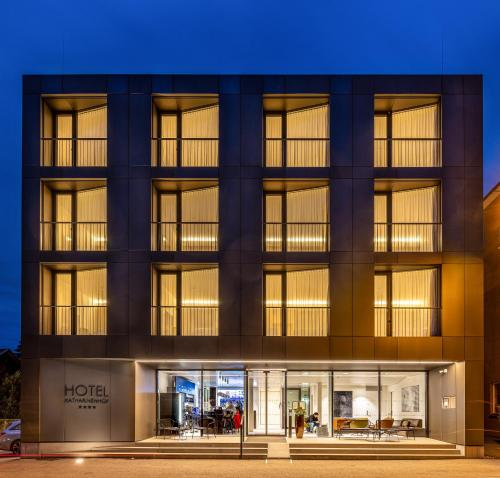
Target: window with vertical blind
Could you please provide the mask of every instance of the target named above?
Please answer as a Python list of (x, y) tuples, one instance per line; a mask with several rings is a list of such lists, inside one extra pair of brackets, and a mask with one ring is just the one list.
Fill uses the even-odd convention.
[[(419, 101), (425, 103), (430, 101), (416, 98), (412, 100), (403, 98), (401, 99), (391, 99), (392, 109), (384, 112), (377, 111), (374, 120), (374, 158), (375, 167), (441, 167), (441, 141), (440, 106), (438, 102), (418, 105)], [(375, 99), (376, 109), (378, 101), (384, 101)]]
[(432, 336), (440, 334), (440, 272), (438, 268), (431, 267), (411, 270), (395, 270), (376, 273), (374, 286), (375, 300), (375, 336), (396, 336), (400, 337), (423, 336)]
[(329, 188), (325, 186), (284, 192), (270, 192), (265, 194), (265, 250), (269, 252), (279, 252), (283, 251), (296, 252), (310, 252), (327, 251), (329, 247)]
[(219, 115), (219, 104), (210, 104), (208, 105), (191, 107), (184, 110), (176, 110), (164, 111), (155, 107), (154, 111), (153, 146), (152, 166), (171, 167), (218, 167)]
[(183, 191), (153, 191), (152, 249), (164, 251), (218, 251), (219, 205), (219, 187), (205, 187)]
[(192, 270), (170, 271), (153, 269), (153, 283), (157, 285), (152, 297), (152, 316), (151, 331), (152, 335), (214, 336), (218, 336), (219, 298), (218, 275), (218, 268), (201, 268)]
[(264, 277), (265, 297), (264, 303), (265, 313), (265, 332), (267, 336), (328, 336), (329, 322), (329, 270), (325, 268), (280, 272), (266, 272)]
[(102, 267), (85, 269), (76, 269), (66, 270), (54, 269), (44, 266), (41, 273), (42, 279), (41, 305), (40, 312), (40, 334), (45, 335), (107, 335), (107, 289), (106, 268)]
[(265, 117), (265, 167), (329, 167), (329, 104), (322, 104), (281, 112), (266, 112)]
[(47, 183), (43, 185), (42, 190), (41, 250), (69, 251), (73, 250), (82, 251), (105, 251), (107, 247), (107, 186), (88, 187), (75, 182), (74, 188), (61, 189), (53, 184)]
[(375, 193), (374, 200), (374, 246), (376, 252), (392, 251), (397, 252), (432, 252), (441, 250), (441, 223), (440, 190), (439, 186), (426, 187)]

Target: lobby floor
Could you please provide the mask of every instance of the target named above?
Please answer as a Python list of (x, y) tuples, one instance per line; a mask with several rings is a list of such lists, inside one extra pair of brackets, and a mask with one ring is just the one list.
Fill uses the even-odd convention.
[(243, 462), (239, 460), (154, 460), (104, 459), (84, 459), (80, 464), (74, 459), (42, 460), (25, 459), (19, 460), (0, 462), (0, 477), (5, 478), (44, 478), (54, 476), (61, 478), (96, 478), (100, 477), (113, 478), (147, 478), (162, 478), (166, 476), (189, 476), (199, 478), (231, 478), (235, 477), (250, 478), (257, 476), (261, 478), (302, 478), (306, 477), (323, 478), (364, 478), (368, 476), (375, 478), (387, 478), (406, 477), (410, 474), (415, 477), (485, 478), (500, 477), (500, 460), (491, 459), (435, 460), (428, 460), (409, 463), (405, 461), (298, 461), (278, 460)]

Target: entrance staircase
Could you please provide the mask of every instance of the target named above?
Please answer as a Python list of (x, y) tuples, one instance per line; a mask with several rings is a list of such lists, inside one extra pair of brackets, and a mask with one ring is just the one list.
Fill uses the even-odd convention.
[[(409, 440), (394, 442), (373, 442), (366, 440), (343, 442), (339, 440), (324, 441), (308, 440), (296, 440), (268, 441), (264, 438), (257, 440), (249, 440), (244, 443), (242, 459), (279, 460), (391, 460), (454, 459), (463, 458), (461, 452), (455, 445), (431, 440)], [(240, 459), (240, 445), (238, 441), (198, 440), (193, 441), (169, 439), (167, 440), (145, 441), (109, 446), (102, 446), (83, 451), (58, 454), (63, 457), (112, 458), (155, 459)]]
[[(83, 453), (78, 453), (78, 456), (83, 456), (97, 458), (125, 458), (146, 459), (150, 458), (163, 459), (236, 459), (240, 458), (240, 444), (237, 442), (226, 443), (207, 440), (201, 440), (192, 442), (180, 440), (164, 440), (166, 441), (148, 442), (138, 442), (121, 446), (101, 447), (95, 448)], [(266, 459), (268, 452), (268, 444), (264, 442), (258, 442), (256, 443), (244, 443), (243, 448), (243, 458), (248, 459)]]
[(464, 458), (454, 444), (413, 442), (410, 440), (404, 443), (399, 442), (391, 443), (386, 442), (382, 443), (372, 443), (368, 442), (352, 443), (342, 443), (338, 441), (330, 443), (289, 443), (291, 460), (317, 460), (328, 459), (347, 460), (351, 459), (360, 460), (386, 460), (395, 459), (399, 460)]

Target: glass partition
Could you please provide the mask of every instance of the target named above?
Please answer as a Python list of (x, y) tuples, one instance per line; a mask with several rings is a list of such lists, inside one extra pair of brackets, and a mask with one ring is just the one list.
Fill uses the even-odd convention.
[(396, 421), (400, 422), (410, 420), (414, 421), (412, 425), (418, 428), (425, 428), (426, 408), (426, 372), (398, 371), (400, 372), (381, 372), (381, 397), (380, 412), (381, 418), (392, 418)]
[(164, 435), (173, 433), (168, 427), (192, 427), (194, 423), (200, 422), (202, 415), (202, 373), (199, 371), (174, 371), (170, 372), (158, 371), (158, 414), (157, 435)]
[(305, 371), (259, 370), (239, 371), (235, 370), (191, 371), (166, 371), (158, 370), (157, 436), (161, 437), (173, 434), (184, 439), (193, 439), (221, 437), (226, 441), (237, 441), (242, 430), (248, 436), (285, 436), (296, 440), (296, 411), (301, 407), (304, 411), (304, 439), (312, 439), (337, 436), (337, 431), (344, 427), (366, 429), (376, 427), (378, 420), (392, 419), (394, 427), (413, 427), (420, 436), (425, 436), (427, 424), (427, 373), (420, 371), (393, 371), (389, 372), (365, 371)]
[(295, 411), (298, 405), (305, 409), (305, 437), (326, 436), (331, 435), (331, 424), (332, 424), (330, 407), (331, 399), (330, 372), (312, 372), (302, 371), (300, 372), (287, 372), (287, 391), (286, 395), (287, 403), (287, 424), (292, 430), (291, 436), (295, 437)]
[(378, 372), (362, 372), (344, 371), (344, 372), (334, 372), (333, 414), (334, 417), (333, 422), (334, 429), (337, 430), (339, 423), (339, 419), (356, 419), (362, 421), (366, 421), (366, 428), (370, 425), (374, 425), (379, 418), (378, 399)]
[(244, 371), (158, 371), (158, 435), (173, 433), (167, 428), (171, 426), (180, 428), (174, 432), (185, 438), (199, 438), (206, 434), (210, 436), (225, 435), (231, 436), (237, 434), (241, 430), (243, 419), (245, 398), (244, 385)]

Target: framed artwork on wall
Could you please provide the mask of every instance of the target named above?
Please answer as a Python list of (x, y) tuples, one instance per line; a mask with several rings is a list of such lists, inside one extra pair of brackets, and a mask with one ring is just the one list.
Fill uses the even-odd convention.
[(419, 412), (419, 385), (413, 385), (411, 386), (402, 387), (401, 392), (401, 412)]

